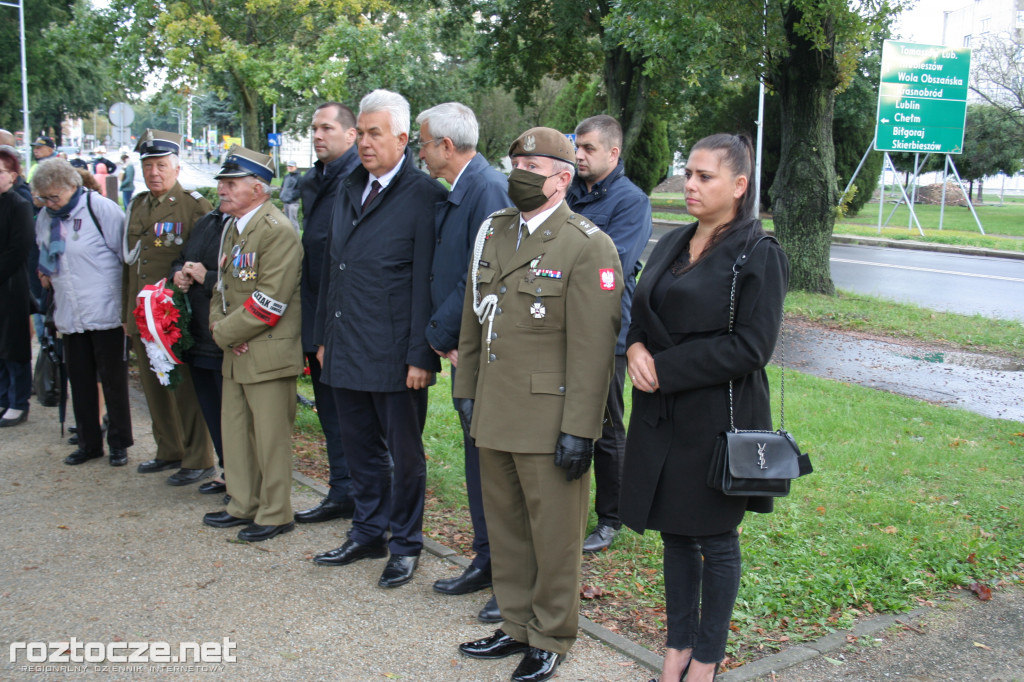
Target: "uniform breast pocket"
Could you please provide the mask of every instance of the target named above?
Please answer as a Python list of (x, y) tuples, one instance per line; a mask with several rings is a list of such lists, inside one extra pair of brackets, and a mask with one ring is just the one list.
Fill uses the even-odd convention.
[(537, 277), (532, 281), (522, 281), (518, 287), (519, 297), (518, 305), (527, 306), (527, 315), (517, 323), (518, 327), (540, 330), (561, 330), (564, 326), (564, 281), (559, 279)]

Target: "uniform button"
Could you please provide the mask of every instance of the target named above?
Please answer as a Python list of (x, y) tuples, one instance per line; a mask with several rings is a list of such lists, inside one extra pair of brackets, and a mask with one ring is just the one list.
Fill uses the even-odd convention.
[(490, 335), (490, 339), (493, 340), (497, 339), (498, 338), (498, 334), (494, 332), (493, 331)]
[(356, 220), (352, 220), (352, 225), (354, 226), (356, 225), (358, 221)]
[(542, 289), (541, 287), (537, 287), (536, 289), (536, 293), (542, 293)]
[(267, 337), (268, 339), (272, 338), (272, 334), (268, 334)]
[(145, 273), (143, 273), (140, 275), (141, 279), (145, 279), (147, 278), (147, 274)]
[(346, 267), (346, 265), (345, 263), (341, 263), (339, 266), (339, 270), (344, 271)]
[(495, 314), (499, 314), (498, 315), (502, 314), (502, 310), (499, 306), (495, 311)]
[(149, 246), (148, 245), (144, 245), (143, 248), (143, 250), (148, 250)]
[(565, 393), (565, 388), (564, 386), (560, 386), (559, 388), (559, 392), (561, 393)]
[(490, 354), (489, 357), (489, 361), (496, 361), (496, 359), (497, 359), (495, 354)]
[(429, 276), (429, 281), (432, 282), (434, 281), (434, 275), (432, 272)]
[(499, 293), (503, 294), (507, 292), (507, 287), (504, 285), (502, 285), (499, 289)]
[(335, 314), (335, 318), (339, 318), (341, 317), (341, 313), (340, 311), (336, 311)]
[(142, 262), (143, 265), (148, 264), (148, 260), (147, 259), (143, 259)]
[(437, 328), (438, 324), (436, 320), (434, 320), (430, 322), (430, 327), (433, 328)]
[(442, 241), (440, 237), (438, 237), (436, 241), (437, 244), (441, 244), (441, 240)]

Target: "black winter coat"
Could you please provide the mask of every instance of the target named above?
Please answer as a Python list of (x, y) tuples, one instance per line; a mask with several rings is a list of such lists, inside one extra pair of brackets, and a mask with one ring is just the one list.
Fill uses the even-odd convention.
[(35, 235), (32, 205), (13, 189), (0, 195), (0, 321), (0, 359), (15, 362), (29, 362), (31, 358), (31, 341), (29, 319), (31, 309), (29, 287), (29, 276), (36, 277), (35, 271), (28, 273), (26, 266)]
[(425, 334), (431, 311), (430, 274), (435, 236), (433, 218), (436, 204), (448, 194), (443, 186), (415, 167), (413, 153), (406, 147), (404, 161), (388, 185), (361, 211), (362, 195), (370, 175), (361, 164), (341, 183), (324, 258), (313, 337), (314, 344), (325, 346), (321, 381), (329, 386), (357, 391), (384, 392), (405, 391), (409, 365), (435, 373), (440, 370), (440, 360), (430, 346)]
[(651, 306), (651, 290), (687, 246), (696, 229), (696, 223), (676, 229), (658, 242), (637, 286), (626, 347), (642, 341), (653, 356), (660, 389), (652, 395), (633, 389), (619, 512), (624, 523), (640, 533), (649, 528), (676, 534), (696, 536), (720, 534), (738, 526), (746, 510), (771, 511), (771, 498), (729, 497), (706, 486), (707, 471), (717, 435), (728, 428), (728, 381), (733, 379), (736, 428), (745, 429), (771, 428), (769, 391), (764, 367), (770, 359), (778, 337), (789, 272), (787, 256), (775, 242), (767, 240), (757, 246), (742, 269), (737, 284), (735, 333), (728, 334), (729, 306), (733, 262), (764, 233), (758, 220), (734, 225), (714, 248), (670, 286), (657, 313)]
[(186, 261), (202, 263), (207, 271), (203, 284), (194, 284), (189, 290), (187, 294), (192, 310), (192, 315), (189, 329), (196, 344), (186, 352), (186, 359), (190, 361), (198, 357), (221, 359), (224, 353), (215, 343), (209, 328), (210, 322), (210, 303), (217, 281), (219, 248), (224, 222), (222, 213), (215, 209), (197, 220), (188, 239), (182, 248), (180, 256), (173, 262), (170, 277), (181, 270)]

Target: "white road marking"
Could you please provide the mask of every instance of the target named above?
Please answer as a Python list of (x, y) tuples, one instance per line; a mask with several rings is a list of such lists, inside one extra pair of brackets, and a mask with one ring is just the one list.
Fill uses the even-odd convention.
[(839, 258), (830, 258), (830, 262), (835, 262), (897, 269), (942, 274), (955, 275), (968, 277), (988, 279), (1020, 283), (1024, 283), (1024, 278), (1020, 278), (945, 270), (902, 265), (887, 264), (874, 262)]

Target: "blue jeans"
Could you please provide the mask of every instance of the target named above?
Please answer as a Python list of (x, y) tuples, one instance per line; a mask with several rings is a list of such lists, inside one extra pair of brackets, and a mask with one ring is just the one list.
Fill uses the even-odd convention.
[(22, 362), (6, 360), (0, 360), (0, 407), (5, 409), (10, 408), (24, 411), (29, 409), (32, 378), (32, 367), (29, 361)]
[(133, 190), (121, 190), (123, 206), (126, 210), (133, 195)]
[(692, 658), (703, 663), (715, 663), (724, 659), (732, 610), (737, 596), (741, 572), (741, 558), (738, 535), (735, 529), (718, 535), (698, 537), (676, 535), (663, 532), (666, 605), (668, 628), (667, 646), (679, 650), (692, 649)]

